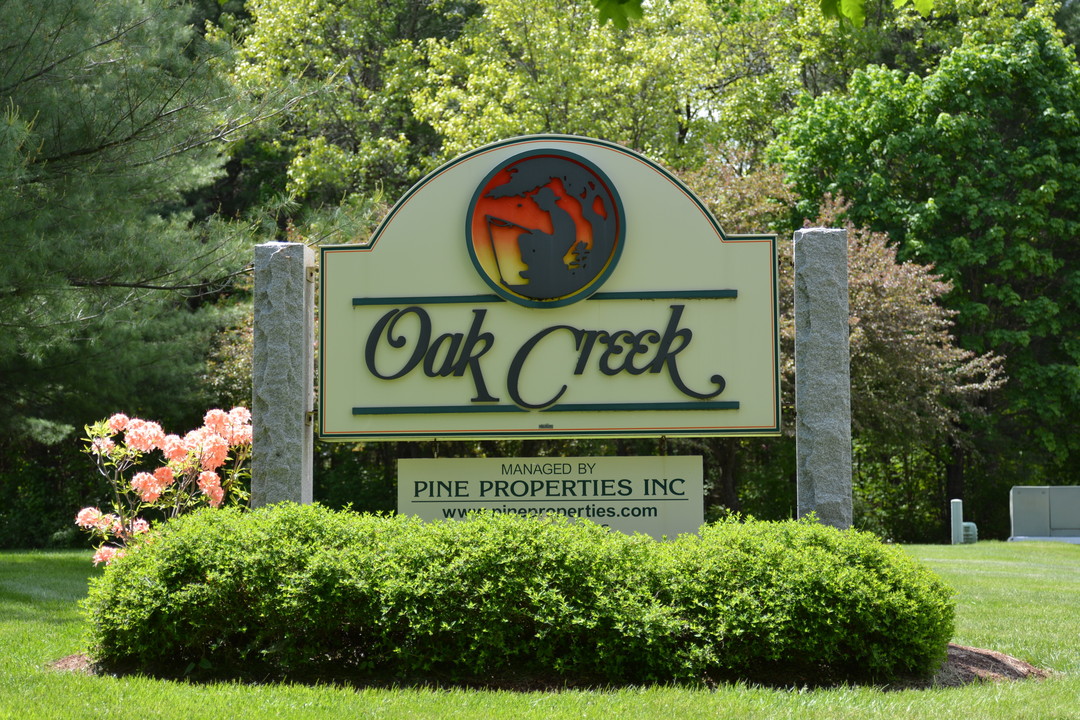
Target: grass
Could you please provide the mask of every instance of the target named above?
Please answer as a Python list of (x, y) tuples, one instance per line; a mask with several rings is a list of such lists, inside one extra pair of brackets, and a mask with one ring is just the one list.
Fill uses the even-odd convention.
[(982, 543), (971, 546), (913, 546), (907, 550), (937, 571), (957, 590), (958, 620), (955, 642), (1002, 651), (1058, 673), (1051, 680), (892, 692), (870, 687), (845, 687), (813, 691), (764, 689), (742, 685), (725, 686), (715, 691), (665, 687), (532, 693), (426, 690), (412, 688), (356, 690), (329, 686), (212, 684), (198, 685), (136, 677), (93, 677), (50, 670), (49, 662), (82, 650), (83, 623), (76, 607), (92, 571), (88, 552), (0, 553), (0, 720), (127, 717), (152, 718), (403, 718), (562, 719), (759, 718), (840, 719), (845, 718), (934, 719), (951, 716), (1043, 720), (1080, 718), (1080, 546), (1051, 543)]

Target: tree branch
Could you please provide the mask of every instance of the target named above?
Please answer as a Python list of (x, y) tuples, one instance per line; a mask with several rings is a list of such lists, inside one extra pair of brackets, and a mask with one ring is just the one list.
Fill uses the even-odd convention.
[(73, 279), (69, 281), (71, 286), (83, 288), (123, 288), (162, 291), (202, 290), (197, 295), (210, 294), (206, 290), (207, 286), (220, 286), (232, 279), (252, 272), (253, 264), (249, 264), (240, 269), (204, 282), (192, 283), (160, 284), (149, 281), (142, 281), (126, 282), (102, 278), (89, 280), (81, 279)]
[(148, 18), (144, 18), (131, 25), (120, 30), (110, 37), (62, 57), (43, 67), (33, 74), (23, 77), (8, 86), (0, 87), (0, 94), (9, 94), (12, 90), (20, 85), (33, 80), (50, 72), (59, 66), (78, 56), (117, 41), (131, 31), (148, 22)]

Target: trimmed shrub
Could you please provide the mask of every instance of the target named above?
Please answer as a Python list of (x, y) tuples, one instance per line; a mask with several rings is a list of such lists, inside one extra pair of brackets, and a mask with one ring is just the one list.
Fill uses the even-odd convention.
[(881, 678), (928, 674), (942, 661), (953, 630), (954, 610), (953, 594), (938, 578), (898, 547), (886, 545), (870, 534), (856, 531), (841, 532), (806, 520), (798, 522), (723, 522), (703, 527), (699, 536), (687, 535), (657, 549), (665, 564), (664, 574), (670, 603), (702, 642), (703, 652), (716, 653), (712, 667), (744, 677), (814, 681)]
[(83, 608), (89, 617), (91, 654), (105, 669), (175, 676), (191, 673), (228, 677), (313, 677), (458, 680), (504, 676), (599, 682), (688, 681), (772, 677), (835, 679), (878, 678), (930, 672), (943, 657), (954, 619), (951, 593), (938, 579), (899, 550), (857, 531), (839, 532), (808, 521), (777, 523), (727, 521), (703, 527), (701, 534), (663, 543), (564, 519), (482, 514), (465, 521), (424, 523), (412, 518), (336, 512), (317, 506), (280, 505), (251, 512), (204, 511), (174, 520), (135, 545), (93, 582)]

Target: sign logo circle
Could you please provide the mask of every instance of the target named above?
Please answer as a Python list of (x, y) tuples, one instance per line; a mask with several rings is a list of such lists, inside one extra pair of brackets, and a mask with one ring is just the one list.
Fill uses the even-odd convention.
[(585, 158), (569, 152), (552, 149), (539, 149), (513, 156), (488, 173), (473, 195), (467, 216), (466, 239), (472, 261), (481, 277), (500, 297), (520, 305), (535, 308), (561, 307), (586, 298), (598, 290), (614, 270), (623, 249), (625, 234), (625, 215), (617, 190), (601, 169)]

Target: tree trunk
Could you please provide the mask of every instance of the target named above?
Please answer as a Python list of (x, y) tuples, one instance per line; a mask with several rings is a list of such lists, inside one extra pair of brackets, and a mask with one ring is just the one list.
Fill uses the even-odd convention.
[(966, 452), (955, 444), (950, 444), (948, 455), (945, 465), (945, 495), (942, 509), (943, 527), (943, 539), (951, 537), (950, 520), (951, 507), (950, 503), (952, 499), (964, 500), (964, 471)]
[(708, 443), (708, 448), (713, 464), (715, 479), (711, 486), (706, 499), (706, 506), (720, 505), (733, 512), (738, 512), (742, 509), (738, 496), (738, 474), (740, 455), (739, 450), (740, 446), (739, 440), (731, 438), (721, 438)]

